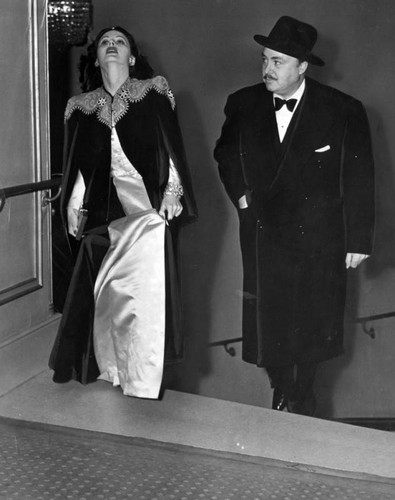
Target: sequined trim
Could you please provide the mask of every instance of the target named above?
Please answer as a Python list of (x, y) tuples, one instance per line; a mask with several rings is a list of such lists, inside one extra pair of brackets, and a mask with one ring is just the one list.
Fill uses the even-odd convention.
[(91, 92), (78, 95), (69, 99), (65, 112), (65, 122), (69, 119), (74, 111), (78, 110), (87, 115), (96, 113), (98, 120), (111, 128), (126, 114), (129, 108), (129, 104), (142, 101), (150, 90), (154, 90), (159, 93), (166, 96), (169, 100), (174, 111), (175, 105), (175, 100), (167, 81), (163, 76), (158, 76), (147, 80), (139, 80), (128, 78), (116, 93), (113, 98), (101, 87)]
[(166, 187), (164, 192), (164, 196), (168, 195), (172, 195), (178, 197), (178, 198), (182, 197), (184, 193), (182, 185), (169, 181)]

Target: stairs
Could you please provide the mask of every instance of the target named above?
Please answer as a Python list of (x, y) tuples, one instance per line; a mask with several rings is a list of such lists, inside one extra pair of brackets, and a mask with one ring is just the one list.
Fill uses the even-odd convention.
[(395, 434), (381, 431), (275, 411), (243, 404), (169, 390), (165, 392), (162, 401), (144, 400), (123, 396), (119, 388), (114, 388), (106, 382), (100, 381), (84, 386), (74, 382), (59, 385), (52, 382), (52, 372), (45, 370), (0, 397), (0, 417), (86, 430), (196, 448), (283, 463), (293, 468), (362, 479), (390, 481), (395, 480)]

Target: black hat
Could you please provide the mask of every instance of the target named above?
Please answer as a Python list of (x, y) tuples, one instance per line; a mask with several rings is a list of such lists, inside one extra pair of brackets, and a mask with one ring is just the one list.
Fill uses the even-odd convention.
[(325, 64), (323, 60), (311, 53), (317, 38), (317, 30), (312, 26), (288, 16), (282, 16), (277, 22), (270, 33), (268, 37), (261, 35), (255, 35), (254, 40), (258, 43), (268, 48), (296, 58), (304, 60), (315, 65), (322, 66)]

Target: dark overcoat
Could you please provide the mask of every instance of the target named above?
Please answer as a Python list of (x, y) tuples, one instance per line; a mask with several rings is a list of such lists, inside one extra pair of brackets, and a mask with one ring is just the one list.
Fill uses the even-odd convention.
[[(361, 102), (337, 90), (307, 78), (305, 92), (295, 112), (283, 142), (279, 141), (272, 94), (261, 84), (242, 89), (229, 96), (225, 109), (226, 119), (215, 149), (220, 175), (228, 194), (238, 211), (240, 222), (240, 236), (244, 275), (243, 320), (243, 359), (259, 366), (278, 366), (309, 361), (322, 361), (341, 354), (343, 350), (343, 322), (346, 288), (345, 256), (347, 252), (371, 254), (374, 222), (374, 176), (370, 134), (366, 113)], [(247, 195), (248, 208), (239, 210), (238, 199)]]

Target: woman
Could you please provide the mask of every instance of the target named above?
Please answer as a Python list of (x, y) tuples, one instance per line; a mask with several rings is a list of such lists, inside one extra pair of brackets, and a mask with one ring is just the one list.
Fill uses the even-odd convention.
[(54, 382), (66, 382), (73, 378), (85, 384), (99, 378), (122, 387), (124, 394), (139, 397), (158, 398), (165, 361), (176, 361), (182, 357), (182, 338), (180, 324), (180, 304), (175, 259), (177, 234), (180, 223), (193, 220), (196, 216), (196, 209), (180, 131), (174, 109), (174, 99), (165, 78), (159, 76), (152, 78), (152, 70), (145, 58), (140, 55), (133, 37), (122, 27), (105, 28), (99, 33), (89, 51), (84, 66), (85, 89), (90, 90), (97, 82), (100, 87), (69, 99), (65, 113), (64, 169), (61, 207), (65, 225), (70, 235), (82, 237), (64, 308), (62, 319), (49, 364), (54, 371)]

